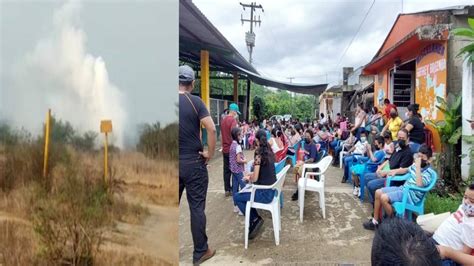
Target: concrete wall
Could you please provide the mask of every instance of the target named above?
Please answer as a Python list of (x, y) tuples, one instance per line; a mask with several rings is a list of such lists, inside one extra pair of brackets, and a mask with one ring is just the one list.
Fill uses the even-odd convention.
[[(462, 75), (463, 61), (462, 57), (456, 57), (461, 48), (469, 44), (468, 38), (451, 35), (448, 41), (448, 51), (447, 58), (448, 66), (447, 64), (448, 78), (447, 82), (448, 90), (448, 94), (453, 93), (460, 94), (462, 89)], [(467, 16), (462, 15), (456, 16), (452, 15), (450, 19), (451, 28), (468, 27), (467, 20)]]
[(466, 140), (466, 136), (474, 136), (474, 131), (471, 127), (470, 123), (466, 119), (474, 119), (474, 110), (473, 106), (474, 102), (474, 72), (473, 63), (468, 63), (466, 59), (463, 65), (463, 69), (462, 92), (463, 101), (462, 116), (462, 133), (463, 137), (462, 144), (462, 154), (467, 155), (462, 159), (461, 164), (461, 173), (463, 180), (467, 180), (470, 177), (474, 177), (473, 172), (474, 166), (474, 162), (472, 161), (470, 156), (473, 145)]

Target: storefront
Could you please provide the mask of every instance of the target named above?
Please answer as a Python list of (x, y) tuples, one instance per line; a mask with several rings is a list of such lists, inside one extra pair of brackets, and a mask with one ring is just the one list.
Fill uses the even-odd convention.
[[(448, 82), (448, 59), (452, 55), (448, 55), (449, 37), (449, 19), (450, 13), (446, 11), (434, 11), (420, 13), (399, 15), (384, 43), (372, 61), (364, 67), (364, 73), (374, 75), (374, 105), (383, 109), (383, 102), (386, 97), (398, 107), (399, 115), (403, 120), (407, 119), (407, 106), (411, 104), (416, 103), (420, 105), (420, 112), (423, 120), (441, 121), (444, 115), (436, 107), (439, 103), (437, 97), (446, 98), (449, 91)], [(436, 130), (427, 125), (433, 136), (432, 144), (436, 152), (440, 151), (441, 145), (440, 138)]]

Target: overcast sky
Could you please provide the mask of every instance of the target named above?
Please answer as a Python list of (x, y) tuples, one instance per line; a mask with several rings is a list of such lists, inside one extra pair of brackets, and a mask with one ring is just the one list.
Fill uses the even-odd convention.
[[(80, 105), (71, 104), (71, 98), (55, 97), (49, 94), (63, 95), (57, 90), (53, 91), (49, 89), (59, 84), (64, 85), (59, 79), (36, 77), (38, 80), (30, 80), (30, 94), (14, 92), (26, 81), (40, 70), (43, 76), (51, 74), (51, 70), (41, 70), (50, 60), (63, 64), (63, 57), (69, 56), (68, 48), (60, 45), (69, 46), (79, 59), (79, 71), (86, 79), (99, 67), (105, 66), (109, 85), (103, 100), (106, 104), (120, 102), (120, 105), (109, 109), (123, 111), (127, 114), (123, 126), (126, 134), (136, 132), (136, 125), (145, 122), (149, 123), (159, 121), (166, 124), (177, 120), (175, 104), (177, 100), (178, 36), (178, 2), (174, 0), (106, 1), (93, 0), (85, 1), (76, 1), (78, 8), (64, 11), (62, 16), (72, 21), (63, 24), (72, 24), (73, 28), (61, 27), (57, 26), (55, 14), (62, 9), (67, 1), (16, 1), (0, 0), (0, 56), (1, 60), (0, 73), (0, 118), (9, 119), (18, 112), (24, 113), (31, 107), (29, 117), (34, 117), (33, 121), (19, 115), (19, 124), (30, 128), (28, 124), (34, 123), (40, 126), (45, 114), (44, 102), (52, 105), (62, 101), (68, 101), (76, 116), (85, 114)], [(64, 51), (55, 55), (59, 58), (43, 58), (40, 51), (49, 50), (61, 47)], [(28, 73), (28, 76), (23, 76), (20, 85), (14, 70), (18, 68), (24, 68), (22, 73)], [(97, 80), (92, 80), (91, 84), (98, 87)], [(74, 70), (75, 66), (68, 66), (67, 70)], [(119, 96), (122, 101), (112, 101)], [(66, 112), (57, 115), (64, 118)], [(78, 93), (65, 95), (74, 97)], [(50, 56), (47, 51), (43, 57)], [(77, 96), (76, 102), (82, 100)], [(33, 108), (39, 103), (39, 108)]]
[[(263, 5), (264, 13), (258, 10), (257, 14), (262, 19), (261, 27), (254, 28), (256, 35), (256, 45), (253, 53), (254, 65), (261, 74), (283, 81), (288, 81), (287, 77), (296, 77), (292, 82), (303, 83), (313, 82), (320, 83), (326, 83), (326, 73), (328, 82), (343, 80), (341, 70), (343, 66), (352, 66), (356, 68), (369, 62), (380, 47), (392, 26), (398, 14), (402, 12), (402, 0), (391, 1), (377, 0), (373, 6), (362, 27), (344, 56), (343, 53), (353, 37), (372, 3), (372, 0), (344, 0), (325, 1), (317, 0), (291, 0), (261, 0), (256, 3)], [(240, 19), (242, 13), (245, 19), (249, 17), (250, 12), (248, 8), (244, 11), (238, 2), (251, 3), (240, 0), (214, 1), (208, 0), (194, 0), (192, 1), (247, 60), (248, 54), (245, 43), (245, 32), (249, 30), (249, 23), (242, 25)], [(403, 13), (408, 13), (456, 5), (474, 4), (472, 0), (404, 0), (403, 5)]]

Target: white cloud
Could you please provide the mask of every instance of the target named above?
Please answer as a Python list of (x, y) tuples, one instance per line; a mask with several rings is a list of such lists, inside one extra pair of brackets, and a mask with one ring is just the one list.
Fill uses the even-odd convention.
[[(263, 0), (256, 2), (264, 7), (264, 13), (258, 12), (262, 20), (261, 27), (255, 28), (256, 36), (256, 45), (253, 56), (255, 66), (261, 73), (283, 81), (287, 81), (286, 77), (298, 77), (292, 82), (313, 82), (318, 83), (326, 81), (326, 73), (329, 81), (342, 79), (341, 70), (343, 66), (359, 67), (369, 62), (380, 47), (393, 24), (402, 7), (402, 1), (376, 1), (363, 26), (345, 55), (339, 66), (337, 64), (360, 24), (372, 1), (281, 1)], [(249, 58), (245, 45), (245, 33), (249, 28), (248, 22), (242, 27), (240, 20), (241, 13), (248, 18), (249, 10), (243, 11), (238, 0), (224, 1), (194, 0), (193, 2), (244, 57)], [(414, 12), (456, 5), (471, 4), (470, 0), (444, 1), (405, 0), (402, 8), (405, 13)]]

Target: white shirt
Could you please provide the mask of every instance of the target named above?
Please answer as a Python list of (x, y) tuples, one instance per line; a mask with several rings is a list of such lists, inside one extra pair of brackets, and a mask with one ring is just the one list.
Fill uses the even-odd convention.
[(325, 124), (327, 122), (327, 118), (325, 117), (320, 120), (320, 124)]
[(355, 144), (355, 148), (353, 152), (355, 154), (365, 154), (366, 152), (366, 147), (365, 143), (363, 143), (360, 141), (359, 141)]
[(474, 217), (467, 217), (462, 209), (462, 205), (461, 204), (457, 211), (450, 215), (438, 228), (434, 233), (433, 237), (440, 245), (447, 246), (459, 251), (463, 250), (463, 244), (474, 250)]
[(272, 137), (271, 140), (272, 138), (272, 144), (271, 146), (273, 153), (277, 153), (279, 151), (283, 149), (279, 148), (278, 144), (276, 139)]

